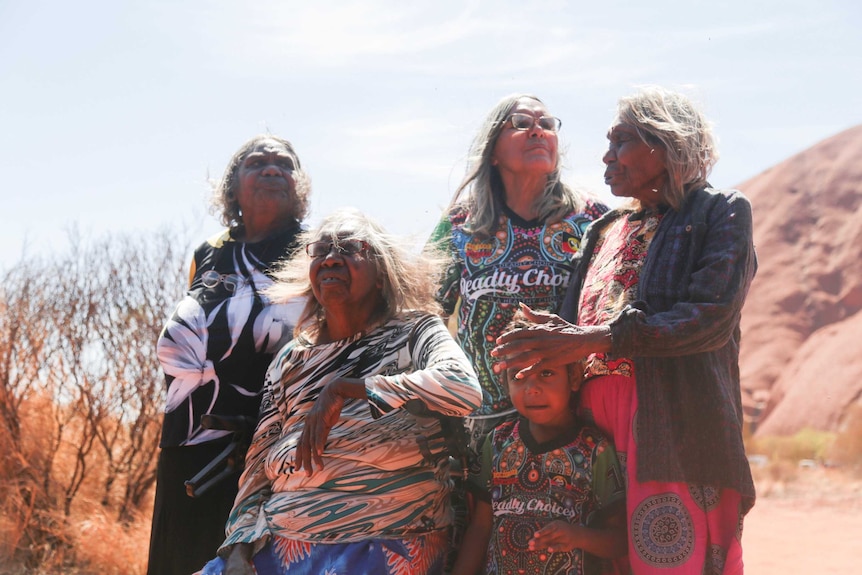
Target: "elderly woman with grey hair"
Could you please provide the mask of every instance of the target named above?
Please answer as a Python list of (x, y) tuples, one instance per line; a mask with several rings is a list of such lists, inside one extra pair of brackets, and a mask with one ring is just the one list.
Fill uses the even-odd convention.
[(195, 250), (191, 264), (188, 290), (170, 317), (158, 341), (157, 354), (166, 377), (167, 397), (160, 446), (148, 568), (148, 575), (188, 575), (214, 554), (224, 537), (223, 527), (237, 492), (238, 470), (195, 498), (188, 496), (185, 484), (228, 447), (231, 441), (229, 431), (204, 428), (201, 417), (211, 414), (256, 420), (265, 372), (275, 352), (291, 337), (297, 311), (286, 305), (274, 305), (262, 291), (272, 284), (273, 264), (293, 253), (307, 211), (310, 182), (291, 143), (277, 136), (259, 135), (246, 142), (233, 156), (214, 192), (213, 204), (227, 229), (204, 242)]
[(237, 499), (227, 524), (228, 536), (217, 557), (203, 568), (204, 575), (312, 573), (349, 573), (353, 575), (442, 574), (453, 514), (449, 500), (451, 484), (441, 416), (462, 416), (478, 408), (482, 395), (472, 367), (440, 319), (434, 292), (439, 269), (434, 257), (412, 254), (402, 241), (356, 210), (341, 210), (325, 218), (317, 228), (302, 237), (303, 249), (277, 273), (277, 283), (267, 292), (275, 302), (307, 297), (293, 340), (277, 354), (267, 374), (260, 419), (250, 447)]
[(631, 201), (605, 215), (588, 229), (560, 316), (526, 310), (535, 325), (501, 335), (493, 352), (505, 368), (520, 368), (519, 375), (587, 358), (587, 381), (581, 392), (581, 411), (612, 438), (621, 460), (627, 467), (627, 502), (630, 564), (632, 574), (692, 575), (706, 573), (742, 574), (741, 530), (743, 518), (755, 502), (755, 490), (744, 451), (738, 358), (741, 310), (756, 270), (750, 203), (740, 192), (714, 189), (706, 180), (717, 158), (711, 125), (696, 106), (683, 94), (650, 86), (620, 100), (615, 118), (608, 132), (609, 147), (604, 156), (606, 182), (613, 194)]
[(479, 441), (500, 422), (516, 415), (502, 377), (494, 368), (495, 360), (490, 354), (495, 338), (503, 332), (522, 302), (537, 310), (556, 311), (563, 298), (572, 268), (571, 262), (587, 226), (608, 209), (561, 179), (562, 161), (559, 138), (562, 121), (551, 114), (544, 102), (534, 95), (518, 93), (503, 97), (487, 115), (473, 141), (466, 175), (456, 191), (449, 208), (432, 234), (431, 242), (449, 257), (451, 263), (444, 277), (438, 294), (446, 315), (457, 314), (457, 334), (461, 345), (474, 365), (484, 394), (482, 406), (466, 421), (474, 457)]

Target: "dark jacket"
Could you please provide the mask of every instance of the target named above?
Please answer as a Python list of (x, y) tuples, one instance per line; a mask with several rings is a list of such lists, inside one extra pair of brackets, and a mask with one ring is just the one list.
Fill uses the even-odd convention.
[[(638, 301), (627, 307), (611, 324), (612, 356), (633, 358), (639, 406), (635, 432), (638, 438), (637, 481), (683, 482), (737, 490), (743, 495), (747, 511), (754, 502), (755, 491), (743, 445), (741, 393), (738, 362), (741, 310), (757, 267), (752, 236), (752, 216), (750, 203), (740, 192), (708, 189), (690, 191), (679, 211), (667, 210), (651, 243), (639, 278)], [(571, 322), (576, 321), (581, 289), (601, 229), (617, 218), (632, 216), (632, 210), (618, 209), (607, 213), (588, 228), (560, 315)]]

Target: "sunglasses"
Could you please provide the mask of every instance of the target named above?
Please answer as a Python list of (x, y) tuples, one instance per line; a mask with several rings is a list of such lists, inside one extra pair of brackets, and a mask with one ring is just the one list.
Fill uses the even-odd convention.
[(223, 283), (228, 292), (235, 292), (239, 287), (247, 282), (246, 279), (236, 274), (220, 274), (214, 270), (208, 270), (201, 275), (201, 281), (206, 288), (215, 288), (219, 283)]
[(365, 241), (357, 239), (343, 239), (335, 242), (329, 241), (317, 241), (306, 244), (305, 248), (306, 254), (312, 258), (320, 258), (325, 257), (335, 249), (336, 253), (343, 256), (350, 256), (358, 254), (363, 251), (368, 249), (368, 245)]
[(513, 113), (507, 119), (515, 130), (530, 130), (536, 123), (543, 130), (551, 132), (558, 132), (561, 126), (561, 120), (553, 116), (542, 116), (538, 118), (528, 114), (518, 113)]

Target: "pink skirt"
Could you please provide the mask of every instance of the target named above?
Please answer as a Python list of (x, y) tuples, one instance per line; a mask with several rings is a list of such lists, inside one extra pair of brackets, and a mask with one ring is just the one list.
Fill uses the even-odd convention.
[[(592, 420), (613, 442), (626, 477), (627, 487), (627, 525), (629, 540), (628, 564), (633, 575), (693, 575), (714, 574), (743, 575), (741, 538), (743, 519), (740, 494), (733, 490), (684, 483), (640, 482), (636, 479), (638, 438), (634, 432), (638, 403), (634, 378), (616, 375), (593, 377), (581, 387), (579, 412), (587, 420)], [(619, 572), (626, 572), (626, 562), (618, 562)]]

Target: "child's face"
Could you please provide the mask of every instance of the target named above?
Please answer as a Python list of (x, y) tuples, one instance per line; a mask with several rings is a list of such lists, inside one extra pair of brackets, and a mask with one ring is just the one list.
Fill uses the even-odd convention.
[(573, 420), (570, 404), (571, 394), (578, 389), (579, 381), (575, 378), (570, 379), (568, 369), (564, 366), (557, 368), (546, 368), (520, 379), (514, 379), (518, 369), (507, 370), (508, 389), (512, 403), (519, 413), (531, 422), (531, 429), (536, 425), (549, 428), (569, 426)]

